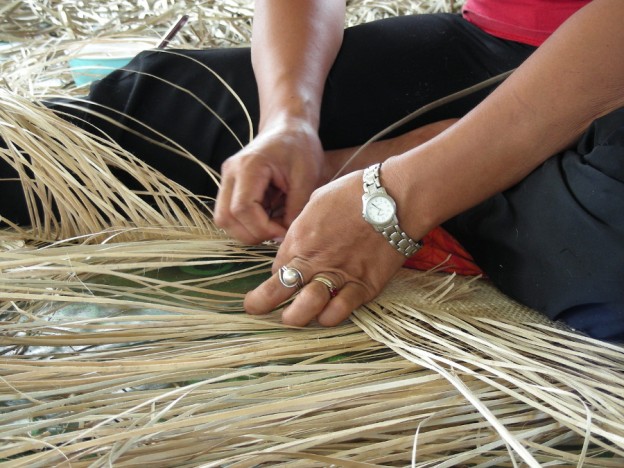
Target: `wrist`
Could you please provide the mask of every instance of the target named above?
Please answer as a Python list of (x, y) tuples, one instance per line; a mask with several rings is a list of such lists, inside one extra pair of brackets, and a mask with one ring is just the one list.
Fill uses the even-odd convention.
[(282, 96), (273, 96), (270, 103), (261, 103), (260, 107), (261, 111), (260, 114), (259, 131), (277, 125), (296, 125), (310, 127), (316, 132), (318, 130), (320, 117), (320, 105), (314, 99), (295, 93), (287, 93)]
[(296, 138), (309, 137), (318, 138), (318, 134), (317, 127), (314, 120), (295, 114), (288, 112), (272, 115), (270, 119), (262, 121), (259, 128), (259, 133), (280, 133), (285, 139), (290, 135)]
[(376, 163), (364, 170), (362, 179), (363, 183), (364, 191), (362, 198), (363, 208), (362, 214), (365, 220), (377, 231), (384, 236), (391, 246), (399, 253), (406, 257), (410, 257), (416, 253), (422, 246), (422, 241), (413, 239), (401, 228), (397, 213), (397, 207), (394, 199), (382, 184), (380, 174), (381, 163)]
[(397, 217), (403, 230), (413, 239), (421, 239), (430, 231), (441, 224), (442, 220), (436, 219), (436, 210), (426, 202), (426, 181), (422, 180), (406, 165), (407, 161), (403, 158), (397, 156), (388, 159), (383, 165), (381, 173), (381, 181), (389, 195), (395, 200)]

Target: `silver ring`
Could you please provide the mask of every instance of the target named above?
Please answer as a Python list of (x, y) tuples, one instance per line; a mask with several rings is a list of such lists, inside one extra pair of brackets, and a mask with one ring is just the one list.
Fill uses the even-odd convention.
[(302, 273), (297, 269), (292, 267), (284, 266), (280, 268), (278, 273), (279, 279), (282, 285), (288, 288), (295, 288), (299, 289), (304, 286), (304, 282)]
[(338, 290), (334, 284), (330, 279), (326, 277), (321, 275), (314, 276), (311, 280), (319, 282), (325, 285), (327, 288), (330, 295), (330, 299), (335, 297), (338, 293), (339, 290)]

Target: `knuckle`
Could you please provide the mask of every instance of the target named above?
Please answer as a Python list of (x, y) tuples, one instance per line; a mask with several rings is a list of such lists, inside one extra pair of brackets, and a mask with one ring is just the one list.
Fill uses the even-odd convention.
[(234, 233), (233, 237), (237, 240), (245, 244), (250, 245), (254, 245), (258, 244), (261, 240), (259, 240), (257, 236), (244, 229), (239, 229)]
[(309, 321), (306, 317), (294, 314), (289, 314), (287, 309), (285, 310), (282, 316), (282, 321), (285, 325), (297, 327), (304, 327), (308, 325)]
[(231, 224), (230, 218), (227, 213), (223, 210), (221, 209), (217, 209), (214, 213), (213, 217), (215, 224), (219, 227), (224, 229), (230, 226)]
[(341, 315), (346, 315), (350, 314), (353, 310), (353, 305), (343, 297), (339, 295), (332, 299), (332, 310), (341, 311), (341, 313), (336, 313), (331, 316), (335, 316)]
[(232, 234), (232, 237), (238, 241), (244, 244), (251, 245), (255, 245), (259, 243), (260, 241), (254, 236), (250, 234), (246, 233), (237, 232)]
[(244, 301), (244, 308), (247, 313), (251, 315), (257, 315), (265, 313), (265, 311), (259, 306), (258, 301), (251, 298), (246, 297)]
[(233, 216), (238, 219), (242, 218), (246, 218), (250, 213), (251, 207), (249, 203), (238, 201), (236, 201), (231, 203), (230, 211)]
[(233, 165), (235, 165), (234, 158), (235, 157), (230, 157), (223, 162), (221, 166), (221, 173), (223, 174), (227, 173), (231, 170)]

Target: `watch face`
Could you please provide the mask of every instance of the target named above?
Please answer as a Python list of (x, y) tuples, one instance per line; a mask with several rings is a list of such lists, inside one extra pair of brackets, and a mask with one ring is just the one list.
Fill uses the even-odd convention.
[(380, 226), (388, 225), (393, 219), (395, 215), (395, 205), (393, 201), (389, 196), (378, 195), (369, 198), (366, 204), (366, 209), (365, 211), (366, 217), (370, 222)]

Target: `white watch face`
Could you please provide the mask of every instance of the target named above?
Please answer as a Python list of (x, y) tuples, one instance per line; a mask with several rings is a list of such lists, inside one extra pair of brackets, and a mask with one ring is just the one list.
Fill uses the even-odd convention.
[(379, 196), (374, 196), (369, 199), (366, 204), (366, 216), (369, 221), (375, 224), (382, 226), (390, 224), (395, 215), (395, 205), (392, 200), (392, 199), (386, 196), (378, 195)]

